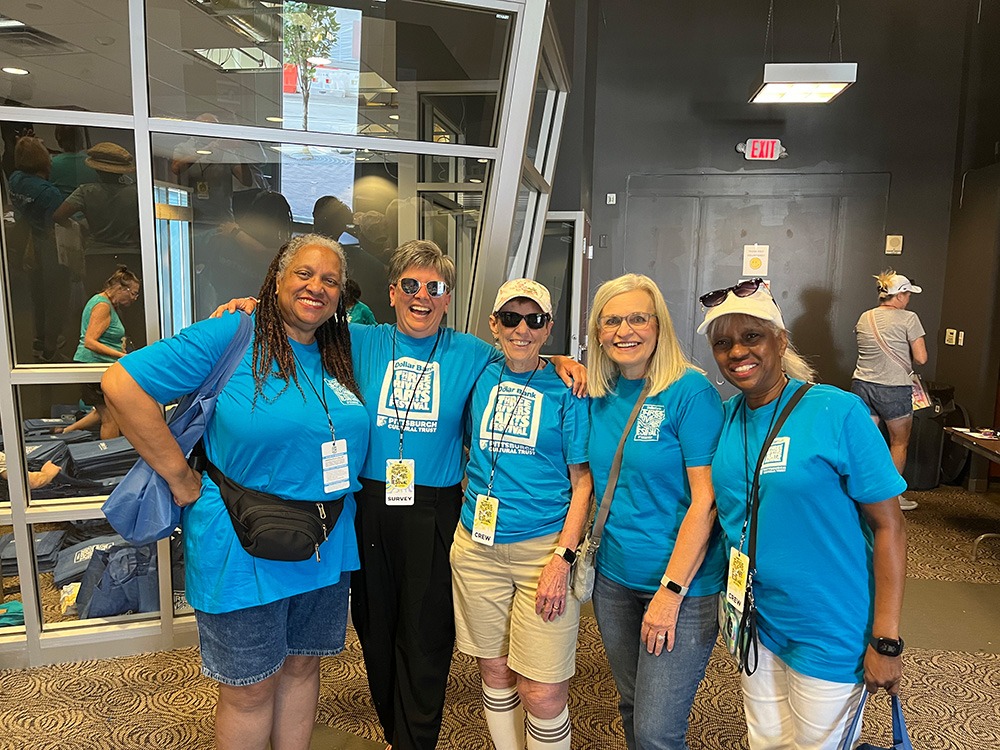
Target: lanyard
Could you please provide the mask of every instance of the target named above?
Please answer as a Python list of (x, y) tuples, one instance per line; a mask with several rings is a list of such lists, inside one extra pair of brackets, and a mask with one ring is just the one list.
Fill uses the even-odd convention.
[(305, 380), (322, 405), (327, 419), (332, 441), (336, 441), (335, 430), (332, 418), (328, 406), (325, 386), (318, 391), (308, 375), (293, 348), (292, 353), (294, 359)]
[[(753, 508), (754, 500), (751, 487), (749, 463), (747, 428), (747, 406), (745, 396), (742, 402), (741, 417), (743, 438), (746, 500), (745, 505), (745, 516), (741, 533), (739, 550), (743, 552), (748, 528)], [(782, 398), (788, 383), (787, 379), (778, 395), (767, 431), (764, 436), (770, 435), (779, 412)], [(765, 443), (769, 446), (770, 442), (765, 439)]]
[(500, 453), (499, 449), (502, 444), (519, 405), (531, 381), (543, 362), (540, 357), (538, 362), (523, 386), (515, 401), (499, 439), (494, 442), (496, 417), (496, 412), (500, 398), (500, 390), (505, 368), (505, 363), (501, 363), (500, 375), (498, 379), (496, 395), (493, 406), (493, 416), (490, 420), (490, 434), (489, 447), (491, 455), (491, 468), (487, 491), (487, 495), (491, 496), (495, 473)]
[(396, 395), (396, 353), (397, 329), (393, 329), (392, 356), (392, 383), (391, 388), (393, 405), (399, 430), (399, 460), (403, 461), (403, 445), (405, 429), (412, 404), (420, 384), (432, 361), (440, 340), (443, 330), (439, 328), (431, 351), (414, 385), (402, 419), (400, 419)]

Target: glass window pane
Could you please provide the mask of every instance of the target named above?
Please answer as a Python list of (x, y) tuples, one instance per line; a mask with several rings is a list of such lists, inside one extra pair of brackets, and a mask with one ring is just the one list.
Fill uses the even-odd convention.
[[(435, 157), (434, 168), (458, 176), (472, 162), (482, 176), (481, 188), (460, 193), (421, 190), (419, 181), (427, 156), (289, 144), (155, 135), (153, 141), (155, 185), (157, 249), (161, 271), (160, 288), (165, 315), (171, 315), (167, 334), (208, 315), (219, 304), (235, 297), (258, 293), (267, 267), (278, 248), (294, 232), (317, 231), (338, 238), (344, 247), (350, 276), (360, 284), (363, 300), (380, 322), (395, 320), (386, 294), (386, 265), (393, 249), (403, 242), (416, 238), (436, 240), (458, 262), (460, 275), (469, 273), (489, 171), (477, 161)], [(244, 184), (237, 176), (252, 172), (255, 179)], [(161, 272), (168, 265), (179, 272), (166, 275)]]
[[(569, 222), (547, 220), (541, 244), (538, 264), (535, 278), (550, 290), (553, 309), (553, 328), (550, 337), (542, 348), (542, 353), (548, 355), (573, 353), (571, 332), (573, 264), (579, 261), (573, 252), (574, 234), (574, 224)], [(586, 294), (579, 289), (577, 293)]]
[(0, 102), (8, 106), (67, 109), (114, 113), (132, 113), (127, 0), (102, 0), (98, 2), (74, 2), (70, 0), (53, 0), (40, 3), (8, 0), (0, 5), (0, 53), (3, 69), (0, 73)]
[(0, 131), (7, 147), (3, 159), (3, 236), (15, 361), (18, 365), (113, 361), (121, 354), (123, 345), (140, 346), (145, 343), (141, 283), (136, 277), (119, 275), (107, 284), (121, 264), (137, 275), (141, 269), (137, 186), (134, 179), (134, 137), (127, 131), (91, 127), (35, 125), (34, 137), (18, 138), (14, 123), (0, 123)]
[(426, 141), (494, 145), (500, 100), (514, 20), (513, 15), (416, 1), (311, 3), (275, 0), (247, 5), (176, 0), (147, 0), (151, 115), (155, 116)]
[[(15, 628), (24, 624), (20, 581), (16, 562), (13, 530), (13, 526), (0, 526), (0, 577), (0, 634), (8, 628)], [(2, 488), (6, 491), (5, 481)]]
[(547, 137), (547, 128), (551, 123), (556, 92), (547, 82), (543, 73), (540, 69), (534, 94), (526, 148), (526, 155), (539, 170), (543, 168)]

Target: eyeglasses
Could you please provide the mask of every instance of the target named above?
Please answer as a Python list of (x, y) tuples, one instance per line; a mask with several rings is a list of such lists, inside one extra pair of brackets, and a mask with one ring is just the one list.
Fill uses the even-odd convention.
[(625, 316), (617, 315), (610, 315), (599, 318), (599, 323), (601, 328), (606, 331), (616, 331), (621, 325), (624, 320), (633, 331), (641, 331), (648, 327), (652, 319), (657, 317), (654, 313), (634, 312)]
[(140, 292), (139, 288), (133, 289), (125, 285), (121, 285), (123, 290), (130, 296), (133, 300), (138, 299)]
[(443, 281), (437, 280), (422, 282), (413, 278), (401, 278), (398, 282), (400, 289), (406, 294), (410, 296), (416, 295), (423, 285), (426, 289), (430, 297), (440, 297), (448, 293), (449, 289), (447, 284)]
[(516, 328), (523, 319), (528, 327), (533, 330), (537, 330), (543, 328), (551, 319), (550, 313), (535, 313), (523, 314), (511, 311), (498, 311), (493, 314), (504, 328)]
[(718, 306), (725, 300), (731, 291), (736, 297), (743, 298), (748, 297), (757, 292), (764, 283), (763, 279), (759, 277), (741, 282), (733, 286), (708, 292), (699, 298), (702, 305), (707, 308)]

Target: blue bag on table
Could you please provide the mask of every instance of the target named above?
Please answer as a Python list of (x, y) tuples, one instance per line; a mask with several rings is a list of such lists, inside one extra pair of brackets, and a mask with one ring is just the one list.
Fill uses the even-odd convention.
[[(180, 508), (175, 503), (169, 486), (141, 457), (103, 504), (102, 510), (110, 523), (123, 538), (135, 545), (147, 544), (169, 536), (180, 523)], [(252, 319), (244, 313), (237, 313), (240, 317), (238, 329), (224, 353), (198, 390), (184, 397), (168, 418), (168, 426), (185, 456), (189, 455), (203, 435), (213, 414), (217, 397), (242, 359), (253, 333)]]
[[(899, 695), (891, 695), (891, 701), (893, 743), (891, 747), (885, 748), (867, 743), (859, 744), (855, 750), (914, 750), (909, 737), (902, 711)], [(847, 733), (843, 746), (844, 750), (850, 747), (851, 738), (855, 736), (861, 722), (866, 702), (870, 694), (867, 690), (863, 690), (861, 700)]]
[(115, 616), (140, 612), (153, 612), (159, 609), (156, 544), (139, 546), (115, 545), (108, 548), (94, 550), (82, 579), (76, 602), (80, 619)]

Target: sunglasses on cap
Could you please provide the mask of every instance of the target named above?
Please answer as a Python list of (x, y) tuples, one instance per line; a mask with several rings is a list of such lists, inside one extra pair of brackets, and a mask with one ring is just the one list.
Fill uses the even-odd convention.
[(410, 296), (417, 295), (422, 285), (426, 288), (428, 295), (435, 298), (443, 296), (448, 293), (449, 289), (447, 284), (443, 281), (437, 280), (422, 282), (413, 278), (401, 278), (398, 282), (400, 289), (406, 294)]
[(748, 297), (757, 292), (764, 283), (762, 278), (758, 277), (745, 281), (741, 282), (733, 286), (708, 292), (699, 298), (702, 305), (706, 308), (710, 308), (720, 305), (727, 297), (731, 293), (740, 298)]
[(523, 314), (511, 311), (498, 311), (493, 313), (502, 326), (506, 328), (516, 328), (523, 319), (530, 330), (537, 330), (543, 328), (551, 319), (550, 313), (533, 313)]

